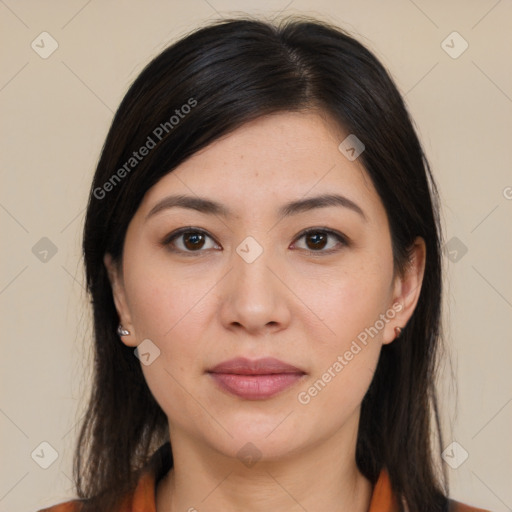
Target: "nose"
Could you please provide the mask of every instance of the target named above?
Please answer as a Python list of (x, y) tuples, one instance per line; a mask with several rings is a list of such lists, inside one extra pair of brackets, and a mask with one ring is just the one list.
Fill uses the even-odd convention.
[(291, 316), (289, 302), (291, 294), (285, 283), (286, 279), (275, 260), (268, 251), (264, 251), (255, 261), (249, 262), (237, 254), (233, 254), (233, 265), (232, 269), (223, 281), (221, 310), (220, 314), (222, 322), (227, 329), (234, 330), (243, 330), (253, 335), (265, 335), (285, 329), (289, 324)]

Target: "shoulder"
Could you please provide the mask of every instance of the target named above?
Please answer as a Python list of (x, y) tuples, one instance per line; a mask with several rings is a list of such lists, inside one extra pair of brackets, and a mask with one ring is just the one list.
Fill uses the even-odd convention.
[(452, 500), (449, 500), (449, 512), (492, 512), (487, 509), (476, 508), (464, 503)]
[[(134, 489), (127, 490), (126, 493), (121, 495), (119, 506), (115, 508), (120, 511), (131, 510), (154, 510), (154, 496), (156, 484), (163, 475), (169, 470), (172, 465), (172, 454), (169, 440), (152, 455), (146, 465), (137, 472), (136, 484)], [(87, 498), (81, 499), (75, 499), (57, 504), (50, 507), (38, 510), (37, 512), (81, 512), (84, 504), (90, 504)]]
[(82, 506), (81, 507), (82, 502), (76, 499), (57, 504), (50, 507), (38, 510), (37, 512), (78, 512), (81, 510)]

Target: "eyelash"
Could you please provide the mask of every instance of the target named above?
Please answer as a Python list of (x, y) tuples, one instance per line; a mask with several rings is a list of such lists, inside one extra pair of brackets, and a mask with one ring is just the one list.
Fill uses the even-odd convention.
[[(188, 227), (181, 228), (171, 233), (164, 238), (161, 243), (164, 246), (168, 248), (173, 252), (189, 255), (199, 254), (206, 251), (201, 249), (194, 251), (172, 248), (172, 242), (176, 239), (185, 234), (201, 234), (214, 240), (207, 232), (201, 229), (190, 226)], [(350, 243), (347, 237), (340, 233), (331, 229), (321, 227), (316, 228), (310, 228), (301, 232), (296, 238), (296, 241), (311, 234), (326, 234), (333, 237), (343, 246), (350, 247)], [(326, 250), (317, 250), (303, 249), (314, 255), (328, 255), (340, 250), (340, 248), (334, 248)]]

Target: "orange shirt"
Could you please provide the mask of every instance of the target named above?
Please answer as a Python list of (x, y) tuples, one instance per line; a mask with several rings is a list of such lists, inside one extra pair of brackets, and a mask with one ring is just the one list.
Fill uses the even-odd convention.
[[(134, 492), (124, 497), (124, 504), (119, 512), (156, 512), (155, 499), (156, 486), (160, 478), (167, 473), (170, 468), (170, 443), (165, 443), (151, 458), (140, 477)], [(368, 512), (399, 512), (397, 499), (392, 492), (389, 477), (386, 470), (382, 470), (373, 490), (370, 506)], [(72, 500), (43, 509), (37, 512), (80, 512), (80, 500)], [(489, 512), (489, 511), (468, 506), (459, 502), (451, 501), (450, 512)]]

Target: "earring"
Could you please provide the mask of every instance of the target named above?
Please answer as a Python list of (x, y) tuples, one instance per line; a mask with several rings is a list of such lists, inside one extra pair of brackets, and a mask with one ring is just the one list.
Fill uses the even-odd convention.
[(396, 338), (399, 338), (401, 336), (402, 332), (402, 328), (401, 328), (397, 326), (397, 328), (396, 326), (394, 330), (395, 332)]
[(130, 335), (130, 331), (127, 330), (123, 328), (121, 324), (120, 323), (117, 329), (117, 332), (118, 336), (125, 336)]

